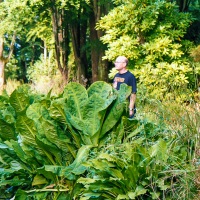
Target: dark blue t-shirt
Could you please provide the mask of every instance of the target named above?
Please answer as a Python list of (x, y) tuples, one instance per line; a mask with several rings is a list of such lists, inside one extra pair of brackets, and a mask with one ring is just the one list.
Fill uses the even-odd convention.
[(118, 73), (117, 73), (114, 78), (113, 81), (113, 83), (117, 82), (117, 86), (116, 89), (118, 90), (120, 89), (120, 85), (123, 83), (126, 83), (127, 85), (132, 87), (132, 93), (137, 93), (137, 88), (136, 79), (134, 75), (129, 71), (126, 72), (122, 74)]

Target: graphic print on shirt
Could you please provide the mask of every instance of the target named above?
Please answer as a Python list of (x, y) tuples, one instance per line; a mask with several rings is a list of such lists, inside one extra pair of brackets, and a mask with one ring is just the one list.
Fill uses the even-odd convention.
[(125, 78), (115, 77), (114, 82), (124, 82)]

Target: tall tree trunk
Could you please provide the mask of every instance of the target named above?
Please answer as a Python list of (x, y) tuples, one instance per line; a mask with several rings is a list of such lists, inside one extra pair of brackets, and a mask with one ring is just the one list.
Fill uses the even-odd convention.
[(0, 90), (4, 89), (3, 88), (4, 82), (4, 72), (5, 66), (6, 64), (4, 59), (0, 58)]
[[(82, 77), (86, 77), (86, 68), (83, 57), (81, 51), (83, 44), (81, 44), (80, 27), (80, 25), (78, 24), (73, 24), (75, 25), (71, 25), (70, 28), (72, 40), (73, 51), (74, 53), (75, 63), (77, 70), (77, 78), (78, 82), (82, 83)], [(83, 32), (82, 34), (84, 34)]]
[(103, 34), (104, 33), (100, 30), (96, 30), (95, 27), (100, 18), (106, 14), (107, 14), (110, 9), (110, 7), (112, 4), (112, 2), (105, 2), (104, 4), (100, 4), (98, 0), (93, 0), (92, 3), (92, 8), (93, 8), (92, 12), (90, 16), (90, 35), (91, 49), (91, 53), (92, 73), (92, 82), (94, 82), (98, 80), (102, 80), (107, 81), (108, 79), (108, 61), (106, 60), (102, 60), (102, 58), (105, 54), (105, 52), (104, 45), (100, 42), (100, 38)]
[(91, 50), (91, 57), (92, 73), (92, 82), (94, 82), (98, 80), (98, 75), (99, 59), (99, 53), (97, 48), (95, 47), (99, 45), (94, 45), (99, 41), (98, 38), (97, 31), (95, 29), (96, 21), (94, 12), (92, 12), (90, 16), (90, 34)]
[(80, 7), (78, 12), (77, 19), (71, 23), (70, 24), (70, 29), (71, 33), (72, 45), (74, 54), (76, 69), (77, 67), (77, 81), (82, 84), (84, 85), (86, 84), (85, 80), (87, 80), (88, 73), (88, 65), (85, 47), (86, 43), (87, 29), (87, 18), (85, 18), (87, 10), (83, 7)]
[(176, 0), (177, 4), (178, 6), (179, 4), (179, 11), (182, 12), (187, 12), (189, 10), (189, 6), (191, 2), (191, 0)]
[(52, 4), (52, 14), (53, 30), (55, 42), (55, 51), (57, 64), (60, 71), (63, 77), (64, 84), (68, 82), (68, 68), (67, 63), (68, 65), (69, 46), (69, 33), (64, 18), (65, 13), (64, 9), (60, 11), (59, 12), (56, 6), (55, 0), (51, 0)]
[(0, 38), (0, 89), (4, 88), (3, 87), (4, 81), (4, 71), (6, 62), (4, 57), (3, 56), (4, 45), (3, 38)]
[(14, 46), (16, 35), (14, 32), (12, 39), (9, 49), (9, 52), (7, 57), (4, 57), (3, 53), (4, 51), (4, 38), (2, 37), (0, 37), (0, 89), (3, 89), (4, 81), (5, 81), (4, 78), (4, 73), (6, 65), (9, 61), (12, 55), (14, 48)]

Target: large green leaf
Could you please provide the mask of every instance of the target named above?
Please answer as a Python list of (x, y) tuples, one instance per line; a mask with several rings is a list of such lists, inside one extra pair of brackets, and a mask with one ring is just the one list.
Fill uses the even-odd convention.
[(69, 115), (70, 117), (69, 119), (71, 124), (77, 129), (81, 131), (84, 134), (81, 134), (82, 139), (85, 143), (86, 144), (97, 144), (98, 142), (99, 136), (97, 135), (95, 139), (94, 136), (91, 142), (92, 135), (93, 136), (100, 130), (101, 126), (101, 119), (102, 115), (101, 115), (100, 111), (105, 109), (105, 100), (100, 97), (96, 94), (93, 94), (88, 100), (83, 108), (82, 107), (83, 118), (81, 119), (74, 116)]
[(81, 85), (77, 83), (73, 82), (71, 82), (66, 86), (64, 90), (63, 97), (66, 97), (67, 99), (67, 109), (71, 115), (75, 116), (81, 119), (83, 118), (82, 111), (83, 107), (84, 107), (86, 102), (88, 98), (88, 95), (86, 89)]
[(6, 167), (10, 166), (10, 163), (14, 160), (15, 160), (16, 155), (15, 154), (10, 148), (9, 150), (9, 146), (5, 144), (1, 143), (0, 144), (0, 168), (2, 168), (6, 166)]
[(131, 92), (131, 88), (125, 84), (122, 84), (120, 88), (116, 102), (115, 102), (110, 111), (108, 114), (107, 118), (106, 118), (102, 128), (101, 135), (102, 138), (105, 134), (107, 132), (117, 123), (122, 115), (123, 112), (125, 108), (125, 102), (127, 98), (130, 94)]
[[(67, 109), (66, 107), (67, 118), (73, 127), (78, 130), (84, 144), (92, 144), (97, 145), (99, 141), (99, 135), (104, 117), (105, 112), (100, 112), (105, 110), (112, 102), (116, 97), (113, 93), (112, 87), (108, 84), (104, 82), (94, 82), (86, 92), (85, 89), (77, 84), (72, 84), (67, 88), (70, 92), (72, 89), (76, 92), (64, 93), (67, 98)], [(73, 102), (73, 109), (71, 107)], [(75, 90), (81, 90), (79, 92)], [(80, 112), (76, 114), (75, 112)], [(88, 91), (88, 96), (87, 94)]]
[(129, 164), (126, 168), (123, 173), (126, 178), (124, 181), (125, 185), (129, 185), (129, 189), (130, 188), (134, 189), (137, 185), (138, 180), (139, 176), (140, 175), (138, 170), (137, 167), (137, 163), (129, 163)]
[(76, 131), (75, 131), (70, 123), (66, 113), (67, 113), (67, 105), (66, 98), (62, 98), (54, 100), (53, 100), (51, 105), (49, 109), (49, 113), (52, 118), (62, 126), (64, 131), (66, 131), (67, 137), (72, 137), (76, 146), (79, 147), (81, 146), (81, 140)]
[(33, 120), (37, 123), (39, 122), (41, 117), (46, 118), (48, 119), (49, 117), (48, 111), (47, 110), (43, 105), (42, 103), (36, 103), (32, 104), (27, 108), (26, 113), (27, 117)]
[(5, 141), (6, 140), (12, 140), (10, 139), (16, 140), (16, 137), (15, 130), (13, 126), (13, 123), (12, 125), (7, 123), (8, 122), (3, 121), (5, 120), (0, 119), (0, 138)]
[(46, 157), (44, 152), (42, 148), (40, 148), (36, 142), (36, 138), (37, 130), (34, 121), (28, 118), (25, 114), (22, 114), (18, 116), (16, 122), (16, 129), (19, 134), (20, 138), (19, 142), (21, 143), (21, 146), (23, 150), (30, 159), (36, 158), (42, 162), (43, 163), (45, 159), (43, 158)]
[(88, 94), (89, 97), (94, 94), (99, 94), (99, 96), (101, 96), (103, 98), (107, 98), (112, 92), (112, 86), (107, 83), (103, 81), (97, 81), (95, 82), (91, 85), (90, 86), (87, 90)]
[(155, 157), (161, 161), (165, 161), (167, 160), (169, 156), (167, 150), (167, 142), (160, 138), (157, 142), (157, 143), (152, 146), (149, 150), (150, 155), (151, 157)]
[(15, 123), (15, 111), (13, 107), (9, 105), (8, 105), (6, 106), (5, 107), (5, 108), (0, 109), (0, 119), (2, 119), (7, 122), (11, 124), (11, 123)]
[(10, 98), (10, 103), (17, 113), (24, 111), (30, 104), (30, 98), (28, 94), (27, 89), (26, 87), (23, 87), (19, 88), (15, 90), (14, 91), (11, 95)]
[(64, 166), (59, 166), (45, 165), (45, 170), (48, 171), (52, 172), (59, 176), (63, 176), (70, 180), (75, 180), (77, 179), (77, 175), (79, 175), (85, 172), (86, 168), (81, 164), (87, 160), (90, 149), (94, 146), (90, 145), (85, 145), (81, 147), (78, 152), (76, 158), (72, 164), (66, 167)]
[(14, 153), (12, 157), (13, 157), (13, 160), (16, 160), (21, 164), (22, 168), (30, 172), (30, 174), (33, 169), (34, 163), (36, 162), (32, 162), (30, 163), (28, 159), (29, 158), (22, 149), (19, 142), (18, 141), (10, 140), (11, 141), (6, 141), (5, 143), (9, 148), (13, 150)]
[[(38, 131), (39, 135), (43, 135), (43, 139), (45, 137), (51, 144), (51, 146), (55, 146), (58, 152), (64, 154), (65, 152), (65, 154), (70, 152), (75, 159), (76, 155), (76, 150), (75, 146), (70, 139), (60, 127), (53, 121), (49, 120), (41, 119), (41, 124), (38, 124)], [(66, 159), (67, 161), (67, 158), (63, 158)]]
[(33, 180), (32, 185), (33, 186), (41, 185), (45, 184), (49, 183), (48, 182), (44, 176), (36, 174), (36, 175)]
[(40, 145), (42, 141), (43, 143), (43, 147), (47, 146), (51, 149), (54, 156), (59, 153), (62, 152), (68, 153), (70, 151), (73, 156), (75, 157), (75, 150), (69, 138), (54, 120), (49, 120), (51, 119), (49, 115), (48, 111), (43, 105), (43, 103), (35, 103), (31, 105), (30, 105), (27, 110), (27, 116), (35, 121), (37, 129), (37, 139), (40, 140)]
[(24, 114), (19, 116), (18, 115), (16, 122), (16, 129), (20, 136), (21, 136), (22, 144), (27, 145), (29, 145), (31, 147), (36, 147), (37, 149), (37, 145), (35, 141), (35, 138), (37, 131), (34, 121), (30, 119)]
[(67, 126), (66, 115), (64, 109), (64, 107), (68, 106), (66, 104), (66, 98), (58, 98), (60, 99), (56, 99), (51, 102), (51, 105), (49, 109), (49, 113), (52, 118), (60, 123), (62, 123), (62, 124)]
[(113, 100), (117, 98), (117, 96), (114, 91), (111, 85), (103, 81), (96, 81), (98, 82), (94, 82), (87, 90), (88, 93), (88, 97), (92, 96), (93, 94), (97, 94), (99, 96), (103, 99), (105, 100), (105, 106), (106, 108), (111, 104)]

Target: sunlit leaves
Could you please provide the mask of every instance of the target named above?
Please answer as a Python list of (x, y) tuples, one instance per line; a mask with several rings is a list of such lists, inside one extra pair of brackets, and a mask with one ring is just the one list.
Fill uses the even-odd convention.
[(142, 69), (138, 72), (138, 77), (139, 75), (142, 81), (143, 79), (142, 86), (147, 88), (149, 92), (149, 96), (153, 97), (154, 98), (163, 98), (163, 96), (166, 98), (176, 98), (173, 96), (173, 92), (178, 91), (182, 91), (183, 89), (185, 93), (187, 91), (186, 86), (188, 82), (188, 76), (191, 72), (190, 64), (186, 63), (182, 63), (174, 62), (170, 64), (165, 62), (160, 62), (156, 64), (156, 67), (150, 64), (145, 64)]
[[(109, 48), (113, 50), (114, 51), (107, 50), (106, 53), (108, 53), (107, 55), (102, 58), (107, 59), (111, 60), (117, 55), (123, 55), (125, 51), (127, 56), (128, 57), (132, 56), (136, 59), (138, 59), (140, 56), (141, 55), (137, 48), (138, 40), (137, 38), (133, 39), (132, 37), (127, 35), (123, 35), (117, 40), (116, 40), (108, 45)], [(105, 37), (106, 39), (107, 35), (105, 35)], [(102, 37), (103, 39), (104, 37), (104, 36)]]
[[(182, 37), (186, 31), (188, 25), (190, 21), (188, 14), (178, 13), (174, 4), (163, 2), (139, 0), (133, 2), (128, 0), (121, 2), (116, 2), (120, 4), (108, 13), (109, 14), (101, 19), (97, 25), (97, 28), (100, 29), (105, 30), (106, 34), (101, 38), (104, 43), (108, 44), (108, 49), (105, 58), (112, 60), (118, 55), (122, 54), (126, 56), (132, 60), (136, 60), (137, 62), (145, 56), (148, 56), (148, 53), (140, 54), (139, 52), (147, 50), (145, 44), (150, 43), (151, 48), (155, 51), (151, 53), (156, 54), (157, 50), (162, 51), (164, 50), (155, 44), (159, 43), (165, 45), (165, 41), (161, 41), (164, 39), (166, 40), (168, 37), (168, 45), (171, 45), (166, 47), (165, 52), (172, 51), (172, 49), (176, 49), (180, 47), (172, 46), (176, 44), (175, 40)], [(172, 60), (173, 58), (180, 57), (181, 53), (177, 52), (176, 56), (174, 51), (172, 59), (169, 56), (168, 60)], [(163, 58), (163, 55), (158, 55), (157, 57)], [(155, 62), (153, 58), (151, 62)]]
[(144, 48), (145, 54), (147, 55), (145, 60), (147, 64), (148, 63), (155, 63), (155, 61), (164, 60), (162, 59), (164, 56), (168, 56), (168, 60), (173, 59), (180, 58), (183, 54), (182, 50), (179, 48), (181, 48), (181, 44), (173, 44), (171, 39), (168, 37), (165, 37), (161, 38), (156, 38), (156, 39), (144, 44), (143, 46)]
[[(114, 1), (117, 5), (109, 14), (103, 17), (97, 24), (97, 28), (105, 31), (105, 35), (101, 37), (103, 43), (107, 44), (108, 48), (103, 59), (113, 60), (120, 55), (124, 55), (129, 58), (130, 62), (129, 69), (134, 68), (133, 74), (134, 73), (143, 87), (138, 91), (140, 91), (146, 87), (147, 91), (145, 96), (154, 96), (154, 98), (165, 98), (166, 93), (170, 94), (174, 92), (181, 92), (181, 89), (187, 87), (188, 80), (191, 69), (188, 57), (191, 46), (191, 43), (183, 40), (183, 37), (187, 30), (187, 29), (191, 22), (191, 16), (187, 13), (179, 13), (176, 5), (165, 1), (159, 1), (137, 0), (134, 1), (126, 0), (124, 1)], [(110, 73), (110, 78), (114, 74), (114, 70)], [(166, 67), (162, 67), (164, 62)], [(176, 69), (173, 68), (177, 65)]]

